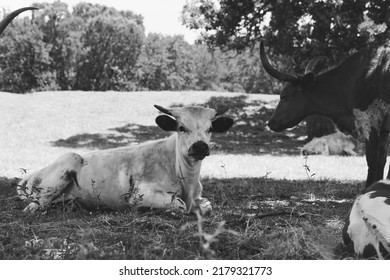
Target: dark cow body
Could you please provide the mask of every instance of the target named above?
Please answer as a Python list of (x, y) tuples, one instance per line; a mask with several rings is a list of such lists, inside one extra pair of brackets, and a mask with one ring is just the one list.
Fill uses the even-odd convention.
[(355, 201), (350, 212), (343, 230), (343, 240), (348, 251), (356, 254), (360, 257), (367, 258), (377, 257), (381, 259), (390, 259), (390, 181), (383, 180), (375, 183), (365, 190), (364, 193), (358, 196)]
[(386, 162), (390, 125), (390, 46), (383, 46), (377, 49), (368, 49), (357, 52), (347, 58), (337, 66), (317, 75), (308, 69), (304, 75), (298, 76), (279, 72), (268, 62), (265, 52), (263, 43), (261, 43), (261, 56), (262, 64), (269, 74), (278, 79), (290, 83), (281, 91), (281, 99), (273, 115), (268, 124), (271, 130), (279, 132), (287, 128), (294, 127), (307, 116), (316, 114), (330, 117), (341, 131), (351, 135), (366, 143), (366, 156), (368, 167), (366, 187), (383, 178), (384, 167)]

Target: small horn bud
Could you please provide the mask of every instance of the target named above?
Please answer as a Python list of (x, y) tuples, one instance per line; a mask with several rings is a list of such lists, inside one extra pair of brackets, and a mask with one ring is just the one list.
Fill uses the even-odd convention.
[(154, 105), (155, 108), (164, 113), (168, 115), (173, 116), (170, 110), (167, 109), (163, 107), (158, 105)]
[(223, 114), (230, 109), (227, 107), (221, 107), (216, 109), (214, 110), (216, 110), (216, 114), (215, 117), (216, 117)]

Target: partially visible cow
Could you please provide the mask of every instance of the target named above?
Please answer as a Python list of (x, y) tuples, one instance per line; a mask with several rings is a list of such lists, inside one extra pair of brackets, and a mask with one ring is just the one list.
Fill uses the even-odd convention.
[(368, 171), (366, 187), (370, 186), (373, 182), (383, 179), (384, 167), (386, 162), (390, 128), (390, 46), (383, 46), (373, 50), (369, 48), (355, 53), (347, 58), (337, 66), (317, 75), (312, 72), (314, 63), (309, 63), (304, 75), (298, 75), (280, 72), (270, 64), (266, 56), (263, 41), (260, 45), (260, 55), (263, 67), (271, 76), (288, 83), (280, 95), (280, 101), (273, 115), (268, 124), (271, 130), (278, 132), (295, 126), (307, 116), (316, 114), (330, 117), (341, 131), (352, 135), (365, 142)]
[(233, 125), (233, 121), (230, 117), (220, 116), (228, 109), (218, 110), (198, 106), (168, 109), (155, 105), (157, 109), (164, 113), (156, 118), (157, 125), (164, 130), (175, 132), (170, 137), (163, 139), (123, 148), (95, 151), (82, 156), (76, 153), (70, 153), (63, 156), (48, 166), (29, 175), (21, 181), (17, 188), (18, 196), (30, 203), (23, 211), (34, 212), (40, 208), (44, 208), (55, 202), (66, 200), (77, 200), (79, 204), (91, 209), (101, 207), (105, 207), (113, 209), (123, 209), (135, 204), (141, 207), (162, 208), (185, 208), (187, 212), (195, 212), (198, 208), (203, 215), (211, 210), (211, 205), (209, 201), (201, 196), (202, 188), (199, 178), (202, 160), (210, 154), (209, 144), (212, 132), (225, 132)]
[(356, 152), (354, 151), (355, 147), (352, 136), (348, 136), (343, 133), (339, 131), (338, 132), (320, 137), (315, 138), (303, 146), (301, 153), (304, 155), (320, 154), (323, 155), (332, 155), (353, 156), (357, 156)]
[(390, 180), (383, 180), (373, 184), (360, 195), (356, 199), (351, 210), (347, 221), (343, 230), (343, 241), (347, 247), (348, 251), (356, 253), (360, 257), (366, 258), (377, 257), (380, 259), (390, 259)]
[(0, 23), (0, 34), (2, 34), (2, 33), (5, 29), (10, 23), (13, 19), (21, 13), (28, 10), (37, 10), (37, 8), (33, 7), (25, 7), (14, 11), (6, 16)]

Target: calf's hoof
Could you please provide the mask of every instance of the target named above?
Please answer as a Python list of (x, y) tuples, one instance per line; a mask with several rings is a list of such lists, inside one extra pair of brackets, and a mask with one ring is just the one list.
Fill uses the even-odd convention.
[(31, 213), (31, 214), (35, 212), (39, 209), (39, 204), (35, 202), (31, 202), (29, 205), (24, 208), (23, 212), (27, 213)]
[(206, 215), (211, 214), (212, 210), (212, 206), (210, 201), (204, 198), (203, 198), (196, 200), (196, 208), (199, 209), (201, 215), (204, 216)]

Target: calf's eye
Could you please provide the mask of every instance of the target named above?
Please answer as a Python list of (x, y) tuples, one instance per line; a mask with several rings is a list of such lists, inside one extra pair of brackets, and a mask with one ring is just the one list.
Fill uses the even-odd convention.
[(178, 129), (180, 132), (185, 132), (186, 130), (184, 126), (180, 125)]

